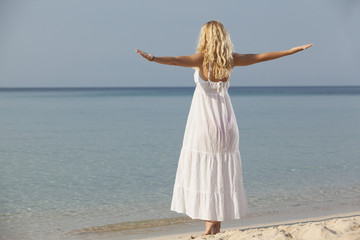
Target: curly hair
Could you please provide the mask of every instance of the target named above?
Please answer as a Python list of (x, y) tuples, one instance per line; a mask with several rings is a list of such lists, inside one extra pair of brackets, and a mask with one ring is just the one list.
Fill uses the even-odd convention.
[(198, 43), (197, 52), (204, 54), (203, 68), (207, 68), (210, 64), (216, 79), (221, 79), (229, 77), (233, 66), (233, 55), (232, 55), (234, 48), (230, 38), (230, 36), (222, 23), (216, 20), (212, 20), (203, 25), (201, 29)]

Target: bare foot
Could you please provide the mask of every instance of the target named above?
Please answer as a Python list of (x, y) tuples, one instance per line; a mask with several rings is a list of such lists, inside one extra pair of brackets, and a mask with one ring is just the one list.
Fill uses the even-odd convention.
[(222, 222), (217, 222), (212, 228), (212, 234), (216, 234), (220, 233), (221, 223)]
[[(213, 234), (214, 230), (216, 231), (220, 231), (220, 226), (219, 223), (221, 222), (213, 221), (205, 221), (205, 233), (200, 236), (203, 236)], [(218, 225), (219, 227), (215, 227)]]

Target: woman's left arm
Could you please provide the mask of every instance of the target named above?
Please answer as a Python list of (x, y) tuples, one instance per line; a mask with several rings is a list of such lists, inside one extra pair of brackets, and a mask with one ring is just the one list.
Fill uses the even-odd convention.
[(307, 45), (297, 46), (299, 47), (294, 47), (288, 50), (273, 52), (269, 52), (257, 54), (243, 54), (235, 53), (233, 54), (234, 62), (234, 66), (245, 66), (257, 63), (271, 60), (275, 59), (289, 55), (302, 51), (312, 46), (312, 44), (305, 44)]
[(136, 52), (149, 61), (151, 61), (162, 64), (168, 65), (172, 65), (186, 67), (197, 67), (201, 66), (203, 59), (203, 54), (199, 53), (198, 53), (191, 55), (186, 56), (166, 57), (156, 57), (143, 51), (136, 49)]

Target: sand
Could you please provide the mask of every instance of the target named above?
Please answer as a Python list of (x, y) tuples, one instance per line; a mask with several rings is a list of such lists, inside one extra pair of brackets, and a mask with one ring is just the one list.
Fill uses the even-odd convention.
[(154, 238), (149, 238), (146, 240), (171, 240), (169, 239), (184, 240), (194, 239), (201, 240), (266, 240), (321, 240), (360, 240), (360, 213), (355, 213), (349, 214), (346, 216), (334, 216), (318, 219), (305, 219), (294, 222), (286, 222), (268, 225), (266, 226), (253, 226), (236, 229), (226, 229), (220, 233), (215, 235), (210, 235), (203, 237), (200, 236), (201, 232), (184, 234), (171, 235)]

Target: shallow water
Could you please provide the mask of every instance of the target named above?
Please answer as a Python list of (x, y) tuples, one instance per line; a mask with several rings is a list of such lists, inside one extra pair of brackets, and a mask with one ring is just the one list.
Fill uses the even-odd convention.
[[(117, 88), (109, 89), (0, 89), (0, 165), (0, 219), (1, 239), (47, 239), (51, 235), (53, 239), (69, 239), (68, 232), (89, 227), (149, 219), (159, 219), (183, 216), (169, 211), (174, 178), (187, 116), (190, 105), (193, 88)], [(242, 157), (244, 180), (251, 217), (263, 217), (282, 214), (289, 216), (306, 211), (360, 210), (360, 151), (358, 147), (360, 142), (360, 107), (360, 87), (316, 87), (290, 88), (272, 87), (268, 88), (229, 88), (240, 131), (240, 150)]]

